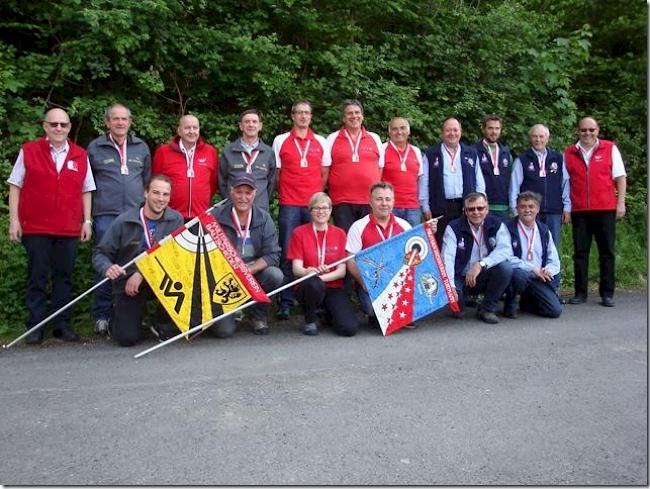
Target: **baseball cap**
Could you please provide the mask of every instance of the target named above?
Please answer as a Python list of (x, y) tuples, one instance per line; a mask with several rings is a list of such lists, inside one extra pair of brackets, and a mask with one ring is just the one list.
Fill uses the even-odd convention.
[(242, 185), (247, 185), (254, 189), (256, 188), (254, 179), (251, 174), (245, 173), (241, 173), (233, 178), (231, 186), (233, 189)]

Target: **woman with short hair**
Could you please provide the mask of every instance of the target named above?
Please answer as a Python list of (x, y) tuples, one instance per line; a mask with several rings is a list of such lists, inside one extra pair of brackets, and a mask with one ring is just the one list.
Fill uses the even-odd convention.
[(345, 257), (346, 234), (343, 230), (329, 223), (332, 210), (331, 198), (323, 192), (317, 192), (310, 198), (309, 207), (312, 222), (300, 226), (295, 229), (290, 241), (287, 256), (292, 262), (292, 270), (295, 277), (300, 278), (314, 272), (318, 274), (298, 284), (295, 290), (296, 295), (303, 308), (305, 323), (301, 331), (307, 335), (318, 335), (318, 327), (316, 323), (317, 309), (322, 306), (331, 320), (331, 326), (337, 334), (344, 336), (353, 336), (358, 330), (359, 324), (354, 310), (345, 292), (343, 279), (346, 273), (346, 264), (342, 263), (331, 269), (327, 266)]

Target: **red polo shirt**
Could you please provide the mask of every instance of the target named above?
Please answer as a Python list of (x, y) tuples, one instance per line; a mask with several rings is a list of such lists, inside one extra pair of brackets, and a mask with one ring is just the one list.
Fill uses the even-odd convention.
[[(321, 180), (321, 169), (326, 146), (325, 138), (315, 134), (309, 129), (305, 138), (297, 137), (293, 128), (291, 131), (277, 136), (272, 145), (276, 160), (276, 165), (279, 171), (279, 200), (281, 205), (298, 206), (307, 206), (312, 195), (323, 190)], [(301, 165), (301, 152), (306, 158), (306, 166)]]
[[(318, 231), (318, 241), (312, 224), (308, 223), (295, 228), (288, 247), (287, 256), (288, 260), (302, 259), (304, 267), (316, 267), (319, 265), (318, 260), (318, 245), (322, 248), (324, 242), (325, 254), (325, 264), (330, 264), (345, 257), (346, 234), (342, 229), (330, 224), (328, 226), (327, 231)], [(326, 283), (327, 288), (343, 288), (343, 279), (338, 279)]]
[[(418, 194), (418, 177), (423, 174), (421, 150), (409, 144), (406, 150), (400, 154), (389, 141), (383, 144), (385, 162), (382, 175), (382, 180), (389, 183), (394, 187), (395, 201), (395, 208), (415, 209), (419, 208)], [(405, 167), (402, 169), (402, 159), (405, 155)]]
[(380, 170), (384, 165), (384, 159), (381, 141), (377, 134), (361, 129), (358, 151), (359, 161), (353, 162), (352, 154), (353, 152), (345, 130), (342, 128), (328, 136), (327, 141), (328, 152), (331, 159), (324, 161), (324, 166), (330, 166), (330, 170), (328, 182), (330, 196), (334, 205), (345, 203), (367, 205), (370, 187), (380, 180)]

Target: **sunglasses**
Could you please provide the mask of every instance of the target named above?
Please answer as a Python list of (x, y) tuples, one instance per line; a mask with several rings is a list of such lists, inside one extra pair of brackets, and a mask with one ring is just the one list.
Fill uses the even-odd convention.
[(481, 212), (485, 211), (487, 207), (485, 206), (476, 206), (472, 207), (467, 207), (465, 208), (466, 212), (472, 212), (476, 211)]
[(48, 127), (55, 128), (58, 126), (59, 126), (62, 128), (67, 128), (70, 126), (70, 122), (52, 122), (46, 121), (44, 122), (50, 126)]
[(592, 133), (596, 132), (596, 128), (580, 128), (580, 132), (583, 133), (588, 133), (586, 132)]

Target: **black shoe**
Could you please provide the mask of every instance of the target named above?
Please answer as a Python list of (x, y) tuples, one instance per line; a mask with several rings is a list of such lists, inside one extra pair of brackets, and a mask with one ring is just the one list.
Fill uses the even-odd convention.
[(515, 319), (518, 317), (518, 308), (515, 306), (509, 305), (505, 307), (504, 308), (503, 315), (508, 318)]
[(569, 299), (568, 303), (573, 305), (585, 303), (587, 299), (587, 297), (582, 295), (575, 295)]
[(568, 303), (567, 299), (566, 299), (562, 297), (558, 296), (560, 304), (565, 305)]
[(59, 340), (66, 342), (79, 342), (80, 338), (74, 331), (66, 327), (67, 328), (55, 329), (53, 332), (53, 337)]
[(464, 312), (461, 310), (460, 310), (456, 312), (454, 311), (452, 311), (452, 317), (455, 319), (459, 319), (459, 320), (464, 318)]
[(608, 307), (614, 307), (615, 305), (615, 303), (612, 297), (602, 297), (601, 300), (600, 304), (603, 306)]
[(491, 324), (497, 324), (499, 321), (495, 313), (494, 312), (484, 311), (479, 311), (477, 315), (480, 320), (486, 323)]
[(503, 315), (508, 318), (515, 319), (518, 317), (519, 303), (519, 294), (512, 299), (510, 301), (506, 300), (504, 306)]
[(372, 329), (381, 329), (381, 328), (377, 319), (376, 316), (369, 316), (368, 319), (368, 326)]
[(43, 333), (42, 329), (39, 328), (39, 329), (29, 334), (25, 337), (25, 343), (27, 344), (34, 345), (41, 344), (43, 340)]

